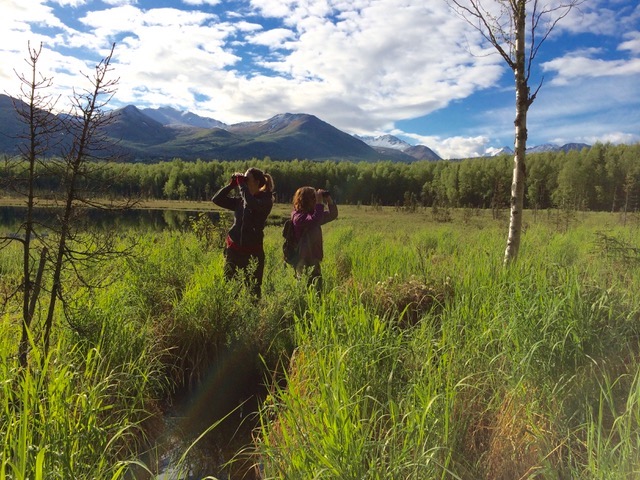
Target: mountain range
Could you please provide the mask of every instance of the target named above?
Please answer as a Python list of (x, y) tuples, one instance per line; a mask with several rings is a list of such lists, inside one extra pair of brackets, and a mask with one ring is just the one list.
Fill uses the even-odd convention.
[[(541, 145), (529, 147), (525, 151), (529, 153), (558, 152), (559, 151), (567, 152), (571, 150), (577, 150), (579, 151), (585, 148), (589, 149), (591, 145), (580, 143), (568, 143), (560, 146), (555, 144), (547, 143)], [(514, 151), (511, 147), (505, 146), (494, 152), (493, 152), (492, 156), (507, 155), (513, 155)]]
[[(313, 115), (301, 113), (283, 113), (263, 121), (245, 122), (229, 125), (219, 121), (187, 112), (182, 112), (172, 108), (142, 109), (130, 105), (108, 113), (113, 117), (105, 129), (105, 134), (117, 147), (117, 153), (129, 161), (152, 162), (180, 158), (186, 161), (199, 159), (208, 160), (240, 160), (269, 157), (274, 160), (331, 160), (412, 162), (418, 160), (440, 160), (439, 156), (426, 145), (411, 145), (391, 135), (385, 135), (377, 137), (351, 135), (336, 128)], [(18, 138), (23, 128), (15, 112), (14, 103), (20, 101), (0, 93), (0, 153), (12, 155), (17, 154), (20, 142)]]

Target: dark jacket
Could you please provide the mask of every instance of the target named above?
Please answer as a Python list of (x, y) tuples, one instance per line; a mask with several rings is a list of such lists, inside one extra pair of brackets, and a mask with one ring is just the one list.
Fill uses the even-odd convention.
[(270, 192), (259, 191), (252, 196), (245, 184), (239, 185), (240, 197), (230, 197), (229, 195), (236, 186), (228, 185), (219, 190), (211, 199), (215, 204), (223, 208), (234, 211), (234, 222), (228, 234), (232, 242), (241, 249), (247, 249), (253, 251), (263, 251), (264, 228), (267, 218), (271, 211), (273, 204), (273, 198)]
[(313, 213), (293, 211), (291, 216), (296, 239), (300, 240), (300, 260), (303, 265), (312, 265), (320, 262), (323, 258), (323, 242), (321, 225), (330, 222), (338, 217), (338, 209), (334, 202), (328, 205), (328, 211), (324, 211), (324, 205), (320, 204), (316, 204)]

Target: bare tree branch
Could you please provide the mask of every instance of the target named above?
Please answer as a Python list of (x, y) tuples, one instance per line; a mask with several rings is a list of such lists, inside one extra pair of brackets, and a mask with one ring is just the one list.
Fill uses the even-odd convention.
[[(559, 22), (574, 8), (584, 0), (561, 0), (556, 3), (543, 4), (538, 0), (446, 0), (453, 10), (475, 29), (494, 47), (514, 73), (515, 81), (515, 117), (514, 166), (511, 193), (511, 212), (508, 237), (504, 260), (505, 265), (511, 263), (517, 256), (520, 244), (526, 170), (527, 113), (543, 85), (542, 78), (535, 91), (531, 93), (529, 83), (535, 59), (541, 47)], [(526, 18), (528, 14), (530, 19), (528, 32)], [(495, 9), (485, 7), (491, 4)]]
[[(28, 45), (29, 75), (16, 74), (21, 81), (21, 98), (14, 100), (14, 107), (23, 129), (18, 130), (21, 156), (4, 169), (12, 174), (10, 179), (3, 178), (17, 195), (26, 198), (27, 216), (15, 234), (0, 237), (0, 249), (19, 241), (23, 253), (21, 278), (10, 284), (6, 283), (2, 293), (5, 309), (16, 295), (22, 292), (22, 335), (18, 350), (20, 365), (26, 368), (29, 348), (34, 339), (42, 340), (46, 352), (49, 346), (58, 301), (68, 313), (69, 293), (81, 288), (87, 291), (105, 284), (111, 273), (105, 266), (110, 258), (131, 254), (132, 245), (123, 247), (116, 231), (102, 232), (91, 229), (85, 221), (88, 208), (125, 210), (135, 203), (130, 200), (110, 201), (107, 194), (114, 170), (104, 165), (115, 160), (105, 129), (117, 117), (103, 110), (115, 94), (118, 81), (107, 78), (112, 71), (111, 62), (115, 47), (115, 43), (106, 58), (97, 65), (93, 75), (84, 75), (90, 86), (86, 89), (73, 91), (70, 110), (67, 114), (57, 115), (55, 111), (59, 97), (54, 98), (42, 93), (53, 84), (52, 79), (41, 76), (37, 69), (43, 45), (35, 49)], [(58, 198), (59, 192), (53, 194), (53, 205), (46, 225), (36, 222), (33, 212), (38, 200), (37, 181), (42, 172), (59, 180), (63, 196)], [(44, 294), (48, 295), (48, 302), (40, 301)]]

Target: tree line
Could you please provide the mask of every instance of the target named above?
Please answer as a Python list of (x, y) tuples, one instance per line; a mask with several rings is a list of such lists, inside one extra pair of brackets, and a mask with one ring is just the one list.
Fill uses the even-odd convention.
[[(304, 160), (274, 161), (268, 158), (248, 161), (203, 161), (187, 162), (177, 158), (171, 161), (152, 164), (134, 163), (108, 163), (106, 168), (97, 169), (87, 182), (104, 185), (108, 182), (108, 191), (114, 198), (127, 197), (205, 201), (210, 199), (217, 189), (227, 184), (232, 172), (243, 172), (252, 165), (271, 174), (275, 181), (277, 202), (290, 202), (296, 189), (304, 185), (329, 189), (336, 200), (344, 204), (459, 207), (500, 209), (509, 206), (513, 162), (511, 156), (466, 159), (457, 161), (420, 161), (411, 163), (327, 161), (321, 162)], [(618, 145), (597, 143), (589, 149), (529, 154), (526, 175), (525, 208), (537, 209), (558, 208), (598, 211), (636, 211), (640, 205), (640, 144)], [(63, 187), (58, 176), (43, 163), (38, 166), (36, 189), (43, 195), (56, 195)], [(3, 163), (4, 177), (11, 178), (11, 170), (20, 167), (6, 157)]]

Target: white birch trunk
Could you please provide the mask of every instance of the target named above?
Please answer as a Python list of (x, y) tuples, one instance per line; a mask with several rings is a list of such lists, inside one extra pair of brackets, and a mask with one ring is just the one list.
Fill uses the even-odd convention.
[(508, 264), (516, 259), (519, 251), (521, 237), (526, 171), (525, 162), (526, 158), (527, 124), (527, 112), (530, 104), (529, 91), (526, 75), (525, 66), (525, 0), (517, 0), (518, 11), (514, 13), (516, 33), (515, 55), (516, 59), (514, 71), (516, 88), (516, 102), (514, 158), (514, 166), (511, 191), (510, 212), (510, 220), (507, 243), (504, 258), (504, 265)]

